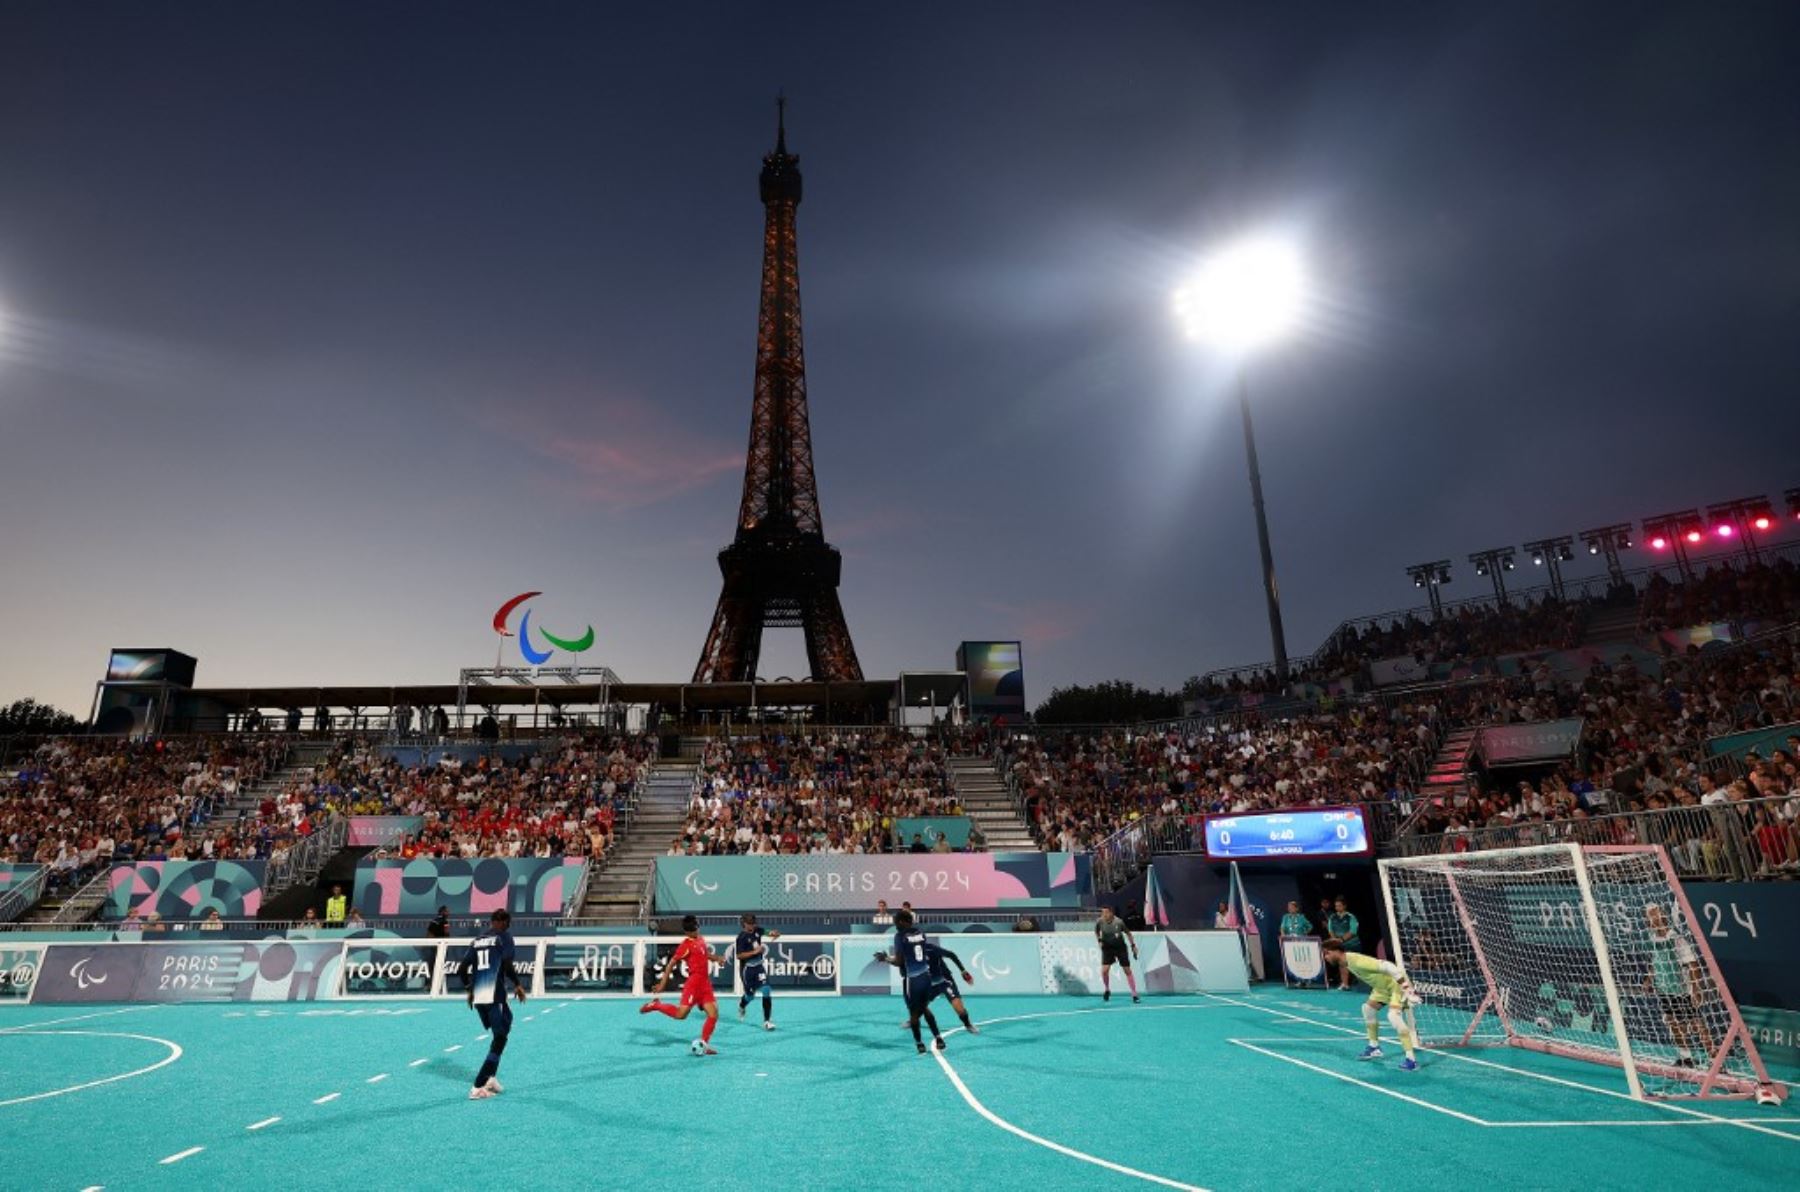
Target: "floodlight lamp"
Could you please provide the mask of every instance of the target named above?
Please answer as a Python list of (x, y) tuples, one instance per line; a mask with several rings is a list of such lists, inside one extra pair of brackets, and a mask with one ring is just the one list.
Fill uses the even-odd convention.
[(1187, 337), (1228, 351), (1243, 352), (1254, 350), (1281, 339), (1298, 323), (1306, 303), (1306, 282), (1300, 255), (1295, 245), (1279, 238), (1266, 237), (1245, 241), (1224, 249), (1203, 263), (1191, 281), (1174, 294), (1174, 309)]

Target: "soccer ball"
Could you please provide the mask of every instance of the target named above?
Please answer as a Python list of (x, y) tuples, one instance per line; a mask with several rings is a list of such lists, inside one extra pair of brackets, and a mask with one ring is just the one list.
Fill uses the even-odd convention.
[(704, 1041), (696, 1038), (690, 1045), (690, 1054), (697, 1056), (703, 1056), (705, 1053), (706, 1045)]

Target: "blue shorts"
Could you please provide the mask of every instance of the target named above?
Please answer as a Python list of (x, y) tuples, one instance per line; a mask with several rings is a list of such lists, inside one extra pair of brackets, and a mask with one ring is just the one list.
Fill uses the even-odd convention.
[(763, 964), (745, 965), (741, 973), (742, 991), (745, 996), (751, 995), (769, 986), (766, 969)]
[(504, 1000), (491, 1004), (476, 1005), (482, 1026), (497, 1037), (509, 1032), (513, 1017), (510, 1005)]
[(924, 975), (917, 978), (908, 977), (903, 979), (902, 988), (903, 997), (909, 1014), (917, 1015), (925, 1010), (940, 991), (939, 987), (929, 975)]
[(935, 991), (942, 996), (952, 999), (960, 999), (961, 993), (954, 977), (947, 974), (934, 978)]

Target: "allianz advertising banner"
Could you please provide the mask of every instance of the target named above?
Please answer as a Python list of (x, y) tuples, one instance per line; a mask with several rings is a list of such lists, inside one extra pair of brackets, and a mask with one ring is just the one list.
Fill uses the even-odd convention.
[(45, 948), (32, 1001), (36, 1004), (83, 1003), (225, 1001), (313, 1001), (334, 995), (341, 945), (337, 942), (294, 942), (273, 939), (260, 941), (223, 941), (217, 944), (173, 944), (107, 945), (54, 944)]
[[(941, 938), (936, 941), (956, 954), (973, 980), (964, 986), (964, 993), (1033, 995), (1100, 993), (1100, 950), (1095, 938), (1072, 932)], [(1240, 937), (1233, 931), (1199, 931), (1195, 932), (1148, 932), (1136, 934), (1140, 954), (1134, 964), (1144, 993), (1246, 992), (1249, 981)], [(892, 950), (892, 940), (860, 935), (840, 942), (844, 994), (899, 994), (899, 969), (874, 958), (874, 952)], [(1114, 974), (1115, 987), (1124, 988), (1122, 974)]]
[(1092, 888), (1088, 855), (1071, 853), (982, 853), (978, 854), (792, 855), (745, 857), (663, 857), (656, 860), (655, 907), (658, 914), (689, 913), (869, 910), (880, 898), (897, 907), (904, 900), (917, 907), (943, 910), (1076, 908), (1091, 900)]

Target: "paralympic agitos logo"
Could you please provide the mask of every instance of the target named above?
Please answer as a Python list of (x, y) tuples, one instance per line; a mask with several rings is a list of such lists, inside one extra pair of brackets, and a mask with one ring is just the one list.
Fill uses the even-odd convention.
[[(540, 650), (531, 642), (530, 609), (526, 609), (520, 617), (517, 635), (521, 656), (532, 666), (541, 665), (550, 659), (555, 649), (559, 648), (573, 654), (578, 654), (590, 648), (595, 643), (595, 630), (590, 623), (581, 637), (569, 639), (561, 638), (540, 627), (537, 632), (552, 648)], [(503, 637), (515, 636), (508, 627), (509, 618), (514, 610), (542, 593), (538, 591), (528, 591), (514, 597), (503, 604), (494, 615), (493, 626), (495, 632)]]

